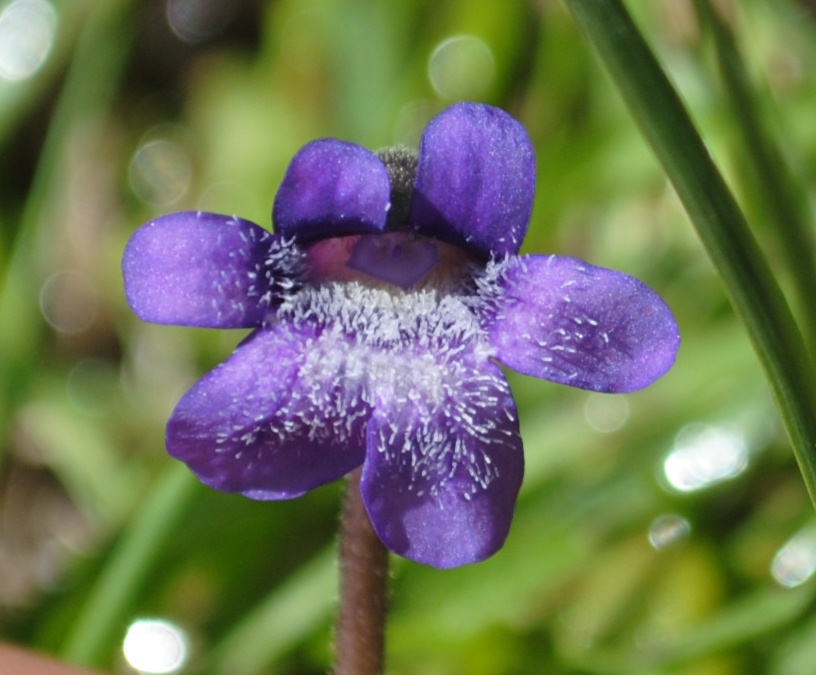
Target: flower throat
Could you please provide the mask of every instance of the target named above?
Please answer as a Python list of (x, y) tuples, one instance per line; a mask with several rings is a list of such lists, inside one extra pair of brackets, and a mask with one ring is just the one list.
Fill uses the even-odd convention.
[(378, 155), (388, 171), (390, 186), (388, 213), (384, 232), (380, 234), (355, 235), (324, 240), (310, 248), (309, 255), (313, 270), (318, 272), (314, 280), (356, 280), (382, 282), (406, 290), (429, 280), (433, 273), (462, 257), (448, 245), (418, 234), (410, 220), (411, 202), (417, 177), (418, 159), (417, 153), (403, 146), (383, 148)]

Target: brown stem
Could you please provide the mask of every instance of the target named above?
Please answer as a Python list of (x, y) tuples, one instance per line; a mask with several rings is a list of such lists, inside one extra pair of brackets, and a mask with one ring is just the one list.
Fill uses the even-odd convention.
[(349, 476), (346, 487), (346, 496), (340, 536), (340, 606), (336, 629), (336, 660), (335, 675), (382, 675), (384, 662), (385, 621), (387, 610), (388, 572), (388, 552), (374, 531), (363, 503), (360, 491), (360, 468)]

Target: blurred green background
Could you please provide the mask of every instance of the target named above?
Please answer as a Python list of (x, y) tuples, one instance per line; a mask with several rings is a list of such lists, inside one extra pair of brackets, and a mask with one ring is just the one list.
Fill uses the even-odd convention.
[[(585, 38), (561, 2), (544, 0), (0, 0), (0, 634), (6, 640), (117, 673), (169, 672), (173, 660), (147, 665), (144, 654), (161, 654), (156, 638), (185, 652), (174, 673), (320, 674), (329, 670), (336, 583), (334, 556), (340, 485), (331, 485), (292, 502), (258, 503), (206, 489), (164, 453), (163, 427), (177, 399), (198, 377), (228, 355), (242, 333), (154, 326), (141, 323), (125, 304), (119, 267), (124, 244), (137, 226), (169, 210), (200, 209), (236, 214), (268, 226), (273, 197), (292, 154), (314, 137), (335, 136), (371, 147), (417, 143), (426, 121), (452, 102), (468, 98), (502, 106), (526, 124), (537, 147), (539, 186), (526, 251), (573, 255), (638, 276), (663, 294), (678, 316), (684, 341), (675, 369), (651, 388), (632, 395), (603, 396), (509, 374), (520, 410), (528, 469), (513, 528), (504, 550), (485, 563), (443, 572), (394, 558), (387, 670), (395, 675), (587, 674), (794, 675), (816, 672), (816, 521), (758, 361), (678, 200)], [(691, 0), (631, 0), (627, 5), (676, 86), (743, 208), (783, 288), (791, 285), (774, 234), (787, 223), (776, 220), (763, 174), (755, 170), (739, 124), (742, 115), (757, 119), (810, 228), (816, 164), (816, 3), (803, 0), (714, 2), (731, 32), (753, 94), (745, 108), (730, 104), (718, 68), (710, 23)]]

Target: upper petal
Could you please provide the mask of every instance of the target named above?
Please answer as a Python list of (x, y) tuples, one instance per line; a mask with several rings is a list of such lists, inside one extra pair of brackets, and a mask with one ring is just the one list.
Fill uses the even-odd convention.
[(678, 325), (670, 309), (657, 293), (631, 276), (566, 257), (533, 255), (510, 259), (495, 264), (492, 272), (499, 287), (494, 317), (489, 327), (491, 340), (497, 352), (495, 357), (508, 366), (526, 374), (586, 389), (604, 392), (628, 392), (647, 386), (666, 372), (674, 364), (680, 341)]
[(256, 333), (238, 348), (229, 360), (219, 366), (197, 383), (179, 402), (167, 426), (167, 448), (171, 455), (185, 462), (204, 483), (220, 490), (241, 493), (253, 499), (282, 499), (296, 497), (309, 490), (337, 479), (361, 464), (364, 456), (365, 423), (369, 414), (357, 392), (348, 390), (342, 372), (328, 365), (326, 355), (308, 347), (311, 336), (293, 332), (285, 323)]
[(275, 286), (293, 272), (297, 265), (298, 254), (291, 246), (288, 250), (280, 239), (252, 222), (235, 217), (201, 212), (180, 212), (161, 217), (141, 227), (132, 236), (123, 255), (123, 272), (127, 299), (134, 311), (143, 319), (151, 322), (203, 327), (234, 328), (259, 326), (273, 298)]
[(393, 551), (412, 560), (440, 568), (451, 568), (482, 560), (494, 554), (503, 544), (508, 534), (523, 473), (523, 456), (515, 406), (506, 381), (498, 366), (484, 360), (478, 366), (470, 358), (461, 360), (438, 382), (443, 394), (438, 402), (411, 396), (410, 391), (395, 392), (391, 398), (381, 400), (369, 425), (367, 441), (368, 446), (361, 484), (364, 502), (378, 536)]
[(293, 158), (276, 197), (273, 210), (273, 220), (277, 232), (289, 237), (295, 236), (302, 242), (345, 235), (382, 232), (385, 228), (390, 196), (390, 184), (387, 169), (379, 157), (361, 146), (335, 139), (320, 139), (307, 144)]
[(482, 104), (460, 103), (449, 108), (432, 120), (425, 131), (420, 148), (417, 181), (411, 204), (410, 220), (420, 232), (473, 250), (481, 255), (514, 253), (518, 251), (526, 232), (532, 210), (536, 178), (535, 155), (531, 140), (521, 124), (502, 110)]

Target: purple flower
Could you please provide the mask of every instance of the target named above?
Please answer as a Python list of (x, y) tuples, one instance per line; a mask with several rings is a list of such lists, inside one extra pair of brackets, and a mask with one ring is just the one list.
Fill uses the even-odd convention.
[(654, 291), (630, 276), (567, 257), (517, 254), (530, 218), (535, 188), (535, 160), (532, 144), (523, 126), (498, 108), (465, 102), (447, 109), (427, 126), (418, 155), (400, 149), (375, 154), (357, 145), (327, 138), (308, 144), (293, 158), (272, 211), (276, 234), (236, 217), (188, 211), (162, 217), (137, 230), (126, 249), (123, 265), (128, 301), (140, 317), (152, 322), (204, 327), (255, 329), (230, 358), (199, 381), (180, 401), (167, 426), (167, 448), (209, 486), (263, 500), (294, 498), (362, 466), (361, 493), (376, 532), (391, 551), (442, 569), (486, 559), (506, 540), (523, 474), (523, 455), (516, 406), (499, 363), (531, 376), (601, 392), (629, 392), (650, 384), (672, 367), (679, 344), (678, 328), (670, 309)]

